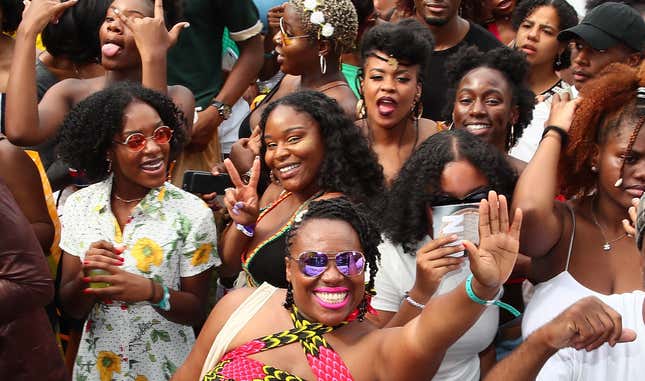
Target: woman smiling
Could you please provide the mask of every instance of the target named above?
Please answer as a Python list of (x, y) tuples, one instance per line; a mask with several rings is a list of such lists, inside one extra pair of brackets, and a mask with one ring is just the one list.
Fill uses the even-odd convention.
[(75, 377), (108, 380), (115, 378), (114, 373), (145, 377), (149, 380), (166, 380), (184, 360), (194, 340), (192, 325), (199, 325), (203, 319), (211, 268), (219, 263), (216, 251), (216, 232), (211, 211), (201, 200), (165, 182), (169, 160), (177, 155), (185, 139), (180, 112), (169, 98), (137, 85), (125, 83), (98, 92), (77, 105), (66, 119), (61, 129), (59, 148), (62, 159), (76, 168), (83, 169), (90, 178), (98, 182), (71, 195), (66, 203), (62, 219), (63, 226), (60, 247), (64, 251), (60, 295), (65, 312), (76, 318), (85, 319), (85, 327), (74, 369)]
[[(535, 102), (534, 95), (524, 81), (528, 67), (523, 54), (504, 47), (495, 49), (484, 54), (475, 47), (467, 47), (460, 50), (447, 64), (448, 75), (454, 85), (450, 99), (454, 99), (451, 109), (452, 128), (468, 130), (506, 154), (515, 145), (530, 122)], [(509, 156), (510, 163), (518, 170), (523, 169), (526, 164)]]
[[(215, 306), (191, 354), (172, 380), (220, 379), (237, 380), (283, 377), (287, 379), (331, 380), (336, 379), (363, 381), (400, 379), (409, 380), (427, 379), (433, 375), (447, 347), (466, 331), (485, 310), (485, 306), (474, 301), (493, 298), (510, 273), (517, 254), (521, 212), (517, 211), (510, 226), (506, 199), (493, 192), (479, 205), (481, 241), (479, 248), (470, 243), (466, 243), (474, 276), (451, 292), (432, 300), (419, 316), (403, 327), (388, 329), (378, 329), (363, 319), (369, 306), (368, 292), (377, 273), (379, 234), (361, 212), (344, 197), (312, 202), (299, 213), (287, 238), (284, 261), (288, 287), (282, 290), (266, 285), (256, 290), (242, 289), (228, 294)], [(247, 317), (237, 328), (231, 327), (242, 315)], [(369, 267), (370, 278), (366, 287), (366, 272)], [(256, 312), (249, 313), (247, 308), (253, 308)]]
[[(362, 134), (345, 115), (336, 101), (319, 92), (304, 91), (288, 95), (268, 105), (263, 114), (260, 123), (262, 144), (260, 157), (255, 158), (251, 179), (248, 184), (243, 183), (230, 160), (224, 161), (236, 187), (226, 190), (224, 202), (233, 221), (223, 236), (221, 251), (224, 264), (219, 273), (230, 276), (235, 275), (243, 268), (250, 286), (257, 286), (264, 282), (281, 287), (287, 286), (284, 270), (284, 236), (290, 230), (297, 212), (314, 199), (334, 197), (343, 194), (355, 201), (370, 203), (382, 192), (384, 183), (382, 171)], [(261, 158), (264, 164), (264, 172), (270, 172), (280, 186), (272, 184), (260, 199), (257, 190)]]

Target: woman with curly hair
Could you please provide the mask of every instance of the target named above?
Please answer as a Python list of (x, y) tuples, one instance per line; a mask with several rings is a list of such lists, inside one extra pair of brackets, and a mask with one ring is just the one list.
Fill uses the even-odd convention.
[[(516, 211), (513, 223), (509, 223), (506, 199), (492, 192), (480, 205), (482, 235), (479, 248), (466, 242), (474, 275), (450, 293), (433, 299), (419, 316), (401, 328), (379, 329), (363, 320), (369, 307), (369, 289), (377, 273), (379, 233), (358, 208), (343, 197), (311, 202), (299, 215), (287, 237), (282, 260), (286, 265), (287, 289), (278, 289), (266, 283), (255, 290), (244, 288), (227, 294), (214, 308), (185, 364), (178, 371), (172, 380), (247, 380), (251, 379), (316, 380), (418, 380), (431, 378), (449, 346), (467, 330), (487, 308), (479, 303), (494, 296), (510, 273), (517, 254), (519, 228), (521, 224), (521, 213)], [(367, 267), (370, 276), (366, 286)]]
[[(255, 158), (250, 181), (246, 184), (241, 181), (237, 171), (230, 160), (225, 160), (225, 165), (236, 187), (225, 190), (224, 203), (232, 219), (232, 223), (224, 234), (220, 251), (224, 264), (219, 274), (226, 276), (236, 275), (242, 269), (246, 272), (248, 285), (255, 286), (267, 282), (277, 287), (287, 287), (283, 257), (285, 252), (283, 236), (288, 232), (298, 211), (303, 209), (313, 200), (335, 197), (342, 194), (357, 202), (371, 203), (381, 194), (384, 182), (381, 168), (360, 131), (342, 111), (338, 102), (319, 92), (304, 91), (288, 95), (268, 105), (263, 112), (260, 122), (262, 144), (260, 156)], [(262, 197), (258, 196), (257, 185), (260, 174), (260, 158), (264, 162), (265, 173), (269, 171), (279, 185), (271, 184)], [(278, 188), (282, 191), (275, 192), (271, 188)]]
[[(458, 287), (471, 273), (468, 258), (450, 257), (464, 250), (463, 245), (445, 246), (456, 242), (456, 237), (434, 236), (432, 211), (435, 206), (478, 202), (487, 197), (491, 189), (502, 195), (511, 196), (517, 175), (502, 153), (487, 143), (483, 143), (475, 136), (463, 130), (441, 131), (426, 140), (406, 163), (388, 193), (386, 206), (382, 215), (384, 236), (388, 239), (378, 247), (381, 254), (380, 270), (376, 278), (373, 305), (378, 312), (378, 323), (382, 326), (394, 327), (401, 326), (420, 314), (424, 306), (440, 295), (447, 293)], [(479, 380), (494, 363), (494, 351), (492, 341), (497, 331), (499, 310), (495, 307), (486, 310), (473, 327), (448, 349), (433, 380)]]
[(525, 53), (529, 68), (527, 80), (532, 91), (537, 95), (535, 108), (532, 121), (526, 129), (516, 145), (510, 150), (510, 155), (526, 162), (530, 160), (537, 149), (544, 127), (544, 123), (548, 117), (551, 103), (551, 96), (556, 93), (569, 92), (571, 86), (561, 79), (556, 72), (570, 67), (570, 52), (563, 42), (557, 41), (557, 36), (560, 31), (570, 28), (578, 24), (578, 19), (575, 9), (565, 0), (525, 0), (519, 4), (517, 9), (513, 16), (513, 25), (517, 32), (515, 43), (515, 49)]
[(437, 131), (437, 125), (432, 120), (421, 118), (423, 106), (421, 100), (423, 74), (432, 54), (433, 48), (433, 39), (431, 31), (413, 19), (408, 19), (395, 23), (381, 24), (371, 29), (365, 36), (361, 45), (362, 68), (359, 76), (361, 83), (361, 95), (358, 126), (362, 129), (383, 168), (386, 181), (391, 182), (405, 162), (420, 144)]
[[(481, 52), (475, 47), (463, 47), (446, 64), (447, 73), (453, 86), (447, 99), (455, 99), (449, 111), (454, 129), (465, 129), (498, 148), (501, 152), (506, 153), (517, 143), (525, 128), (530, 124), (536, 97), (525, 82), (528, 66), (523, 54), (505, 47), (497, 48), (485, 53)], [(515, 158), (507, 157), (516, 169), (521, 170), (525, 164)]]
[(125, 82), (95, 93), (75, 106), (65, 120), (60, 132), (59, 152), (62, 159), (75, 168), (82, 169), (95, 183), (71, 195), (66, 202), (62, 219), (61, 248), (63, 252), (62, 278), (59, 292), (64, 312), (78, 319), (85, 319), (83, 335), (74, 366), (74, 379), (103, 380), (128, 379), (167, 380), (186, 357), (194, 341), (193, 328), (203, 322), (211, 269), (220, 263), (216, 248), (216, 231), (211, 210), (198, 198), (166, 182), (168, 163), (180, 152), (185, 140), (182, 114), (170, 98), (139, 85)]
[[(640, 254), (622, 226), (633, 198), (641, 197), (645, 188), (645, 137), (641, 132), (645, 117), (642, 95), (645, 91), (645, 65), (638, 70), (623, 64), (613, 64), (605, 69), (602, 75), (585, 85), (578, 100), (568, 101), (569, 95), (554, 95), (551, 113), (543, 138), (535, 155), (520, 178), (515, 191), (513, 203), (524, 210), (526, 216), (521, 243), (522, 252), (533, 258), (531, 279), (536, 285), (534, 295), (527, 307), (522, 324), (522, 330), (525, 337), (577, 300), (588, 295), (595, 295), (607, 301), (614, 295), (643, 289)], [(595, 368), (594, 379), (630, 379), (610, 372), (616, 372), (615, 367), (607, 365), (618, 362), (620, 357), (642, 358), (644, 352), (636, 346), (628, 344), (609, 351), (601, 348), (597, 358), (607, 359), (606, 370)], [(569, 201), (561, 202), (554, 200), (554, 195), (561, 191)], [(553, 373), (547, 373), (545, 379), (554, 379)], [(548, 361), (568, 361), (559, 357)], [(557, 372), (557, 366), (551, 370)]]

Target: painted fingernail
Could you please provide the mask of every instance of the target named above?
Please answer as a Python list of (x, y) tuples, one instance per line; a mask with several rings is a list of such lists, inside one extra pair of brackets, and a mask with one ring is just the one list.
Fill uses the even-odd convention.
[(239, 209), (243, 208), (244, 207), (244, 203), (240, 201), (239, 201), (234, 204), (234, 208)]
[(118, 261), (119, 259), (122, 263), (123, 262), (126, 260), (122, 257), (118, 257)]
[(84, 260), (83, 263), (84, 264), (86, 265), (89, 264), (89, 261)]
[(90, 278), (88, 277), (84, 277), (83, 276), (82, 281), (88, 283), (86, 282), (90, 282)]
[(81, 291), (85, 294), (91, 294), (93, 292), (91, 288), (86, 288)]

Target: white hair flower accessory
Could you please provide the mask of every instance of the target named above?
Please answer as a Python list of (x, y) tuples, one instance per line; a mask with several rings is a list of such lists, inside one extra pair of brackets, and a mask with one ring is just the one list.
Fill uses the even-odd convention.
[(293, 222), (298, 223), (302, 222), (304, 216), (308, 211), (308, 209), (304, 209), (300, 211), (296, 214), (296, 215)]
[(321, 31), (321, 35), (327, 38), (328, 38), (332, 36), (334, 32), (334, 27), (329, 23), (325, 23), (327, 24), (324, 24)]
[(310, 21), (312, 24), (319, 25), (323, 24), (325, 21), (324, 14), (320, 11), (313, 11), (310, 17)]
[(305, 0), (303, 4), (305, 10), (310, 11), (314, 11), (318, 5), (318, 1), (316, 0)]

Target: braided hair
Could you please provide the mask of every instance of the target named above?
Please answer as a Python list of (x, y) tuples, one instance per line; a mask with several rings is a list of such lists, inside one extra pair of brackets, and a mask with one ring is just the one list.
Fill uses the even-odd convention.
[[(376, 228), (368, 214), (359, 204), (355, 204), (345, 197), (336, 198), (314, 201), (309, 204), (307, 209), (300, 212), (297, 216), (291, 228), (286, 235), (287, 250), (290, 250), (294, 239), (298, 232), (299, 228), (308, 221), (313, 219), (336, 220), (347, 222), (357, 233), (369, 270), (369, 280), (366, 285), (366, 289), (368, 293), (373, 293), (374, 283), (378, 269), (377, 263), (380, 259), (380, 253), (377, 248), (381, 241), (380, 233)], [(359, 314), (358, 319), (362, 320), (367, 310), (367, 300), (364, 299), (359, 306)], [(285, 308), (290, 309), (293, 302), (292, 294), (288, 290)]]
[[(589, 81), (583, 88), (581, 92), (582, 100), (577, 109), (569, 131), (570, 140), (561, 157), (559, 165), (559, 182), (562, 192), (567, 198), (589, 194), (596, 189), (597, 175), (592, 169), (596, 145), (604, 145), (611, 133), (615, 133), (625, 122), (634, 121), (632, 129), (625, 152), (622, 156), (622, 165), (620, 170), (621, 178), (626, 158), (630, 156), (633, 145), (645, 121), (645, 64), (641, 64), (640, 70), (621, 63), (615, 63), (606, 67), (599, 76)], [(616, 186), (620, 186), (618, 180)]]

